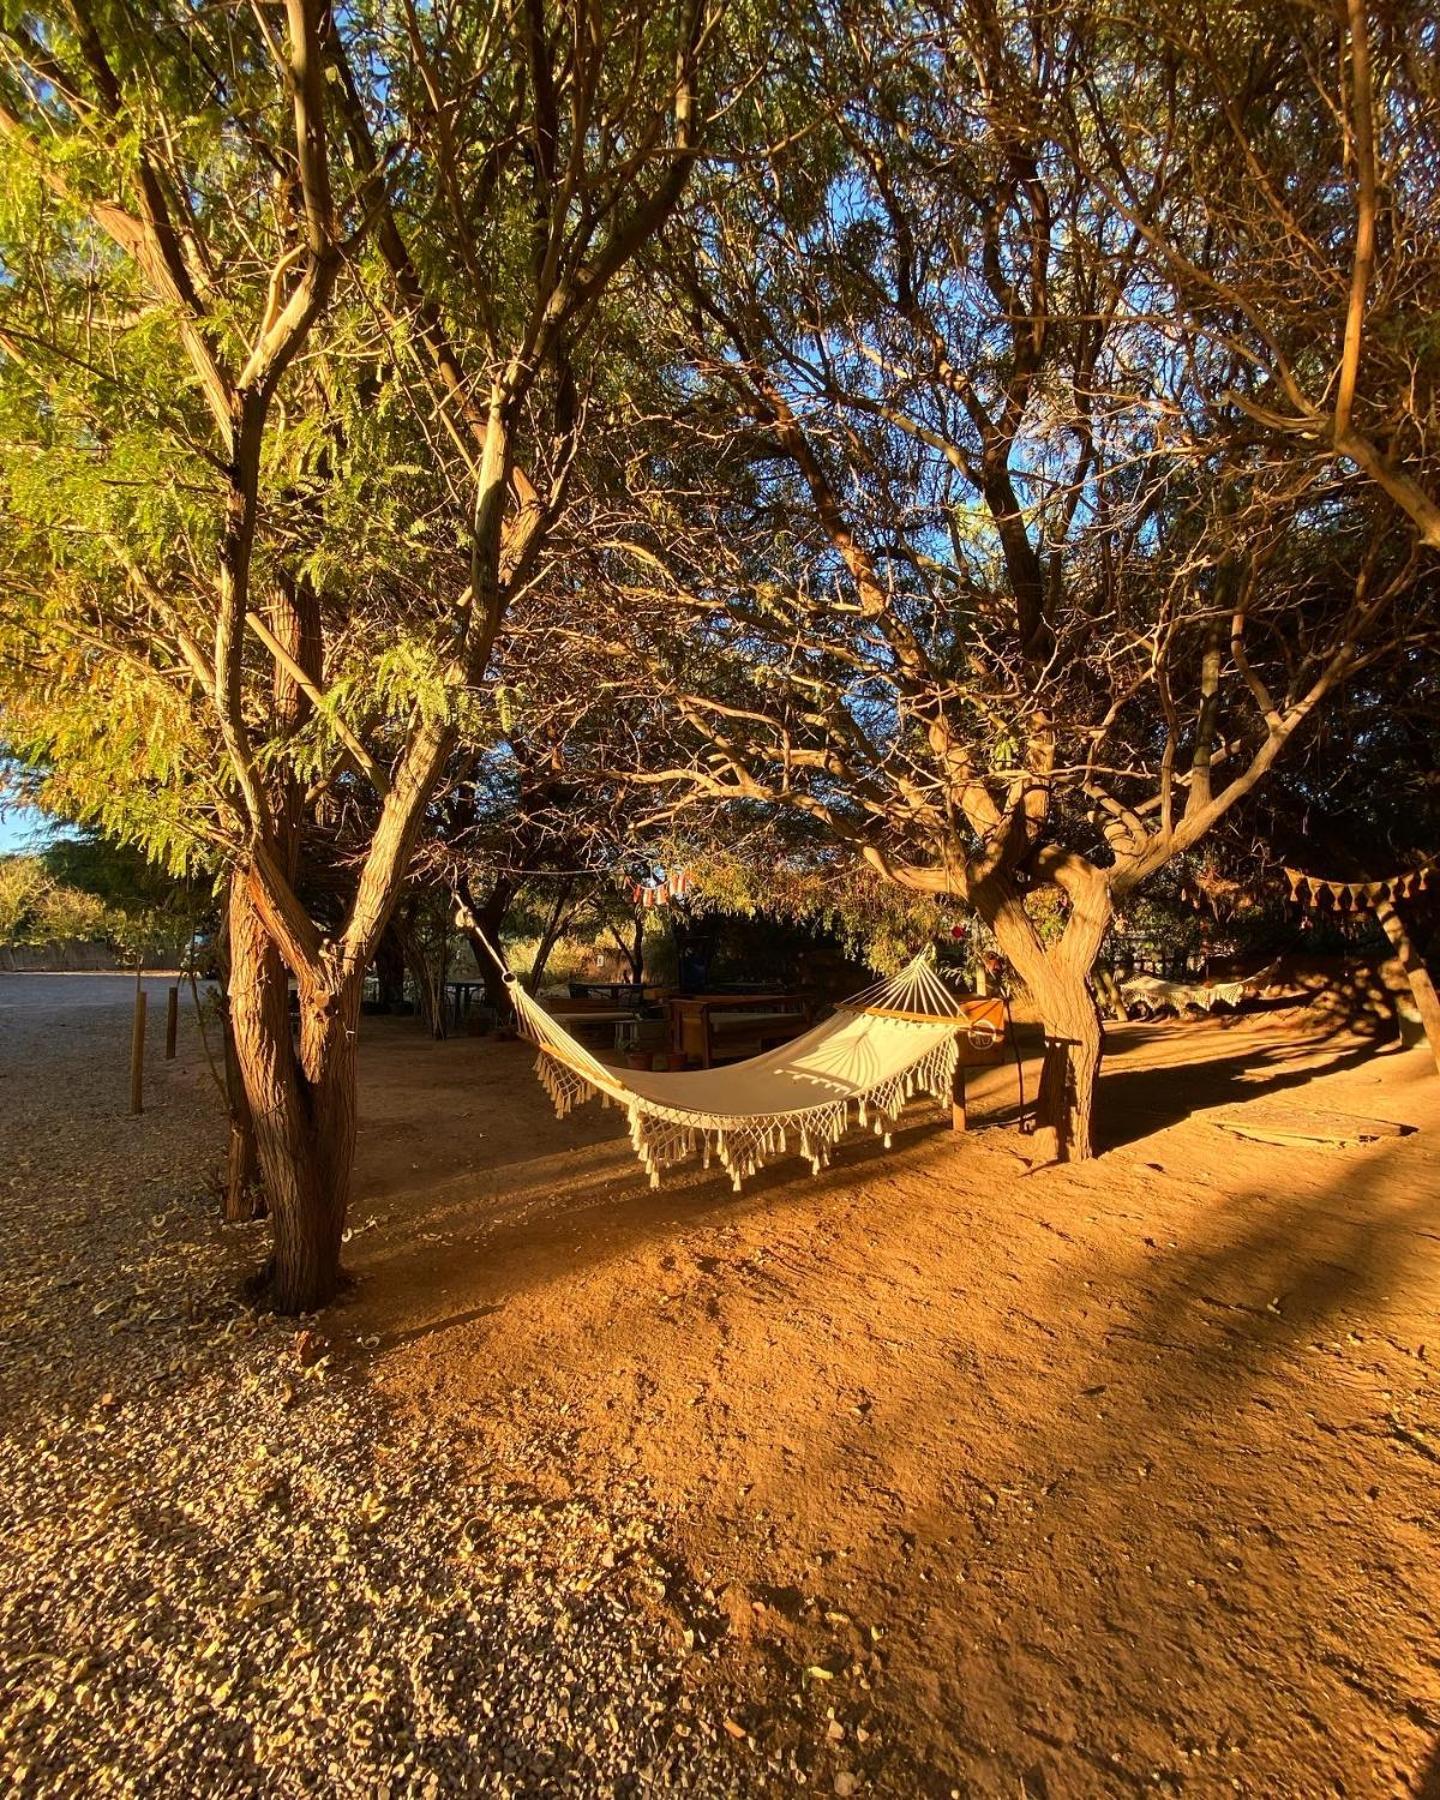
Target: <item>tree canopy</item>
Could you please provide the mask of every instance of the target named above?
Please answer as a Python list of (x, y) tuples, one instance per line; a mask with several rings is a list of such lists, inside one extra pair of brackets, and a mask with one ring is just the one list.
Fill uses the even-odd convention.
[[(763, 14), (719, 0), (548, 0), (464, 9), (261, 0), (251, 8), (10, 7), (0, 26), (0, 740), (45, 805), (225, 885), (240, 1047), (277, 1229), (277, 1275), (286, 1305), (333, 1292), (353, 1135), (353, 1046), (362, 976), (409, 881), (492, 883), (683, 836), (800, 844), (796, 869), (980, 914), (1039, 1001), (1049, 1041), (1040, 1109), (1060, 1153), (1086, 1154), (1101, 1039), (1090, 975), (1118, 905), (1250, 804), (1274, 769), (1365, 699), (1377, 744), (1396, 696), (1424, 691), (1434, 633), (1437, 110), (1433, 22), (1419, 5), (1036, 6), (1029, 0), (876, 0)], [(290, 1045), (287, 979), (300, 991), (299, 1045)]]

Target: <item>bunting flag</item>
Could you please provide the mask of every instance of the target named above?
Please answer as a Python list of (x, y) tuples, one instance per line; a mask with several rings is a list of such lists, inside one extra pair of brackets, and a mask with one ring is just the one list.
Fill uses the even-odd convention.
[(631, 892), (632, 905), (650, 910), (684, 899), (693, 887), (693, 878), (688, 870), (683, 868), (666, 871), (662, 869), (647, 881), (633, 886)]
[(1292, 904), (1318, 911), (1359, 912), (1371, 910), (1381, 902), (1409, 899), (1428, 891), (1436, 881), (1437, 865), (1432, 859), (1413, 870), (1380, 881), (1348, 881), (1317, 877), (1290, 867), (1282, 869), (1289, 888), (1288, 898)]

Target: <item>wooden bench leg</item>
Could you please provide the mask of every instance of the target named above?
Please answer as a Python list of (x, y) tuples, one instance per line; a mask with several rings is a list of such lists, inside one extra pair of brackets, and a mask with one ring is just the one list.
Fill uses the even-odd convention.
[(952, 1118), (952, 1132), (963, 1133), (968, 1130), (967, 1102), (966, 1097), (966, 1068), (963, 1062), (958, 1061), (952, 1082), (951, 1102)]

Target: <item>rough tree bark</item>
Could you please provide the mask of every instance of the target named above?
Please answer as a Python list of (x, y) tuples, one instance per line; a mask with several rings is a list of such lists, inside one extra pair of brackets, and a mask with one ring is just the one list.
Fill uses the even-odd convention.
[(1424, 961), (1417, 950), (1394, 903), (1384, 899), (1375, 908), (1375, 915), (1390, 942), (1407, 977), (1436, 1066), (1440, 1072), (1440, 998)]
[(222, 910), (216, 948), (219, 982), (218, 994), (222, 1044), (221, 1048), (228, 1131), (222, 1212), (224, 1223), (244, 1223), (265, 1216), (266, 1211), (254, 1127), (234, 1034), (230, 995), (232, 976), (228, 906)]
[(293, 1313), (312, 1311), (331, 1301), (339, 1283), (340, 1252), (353, 1158), (355, 1111), (355, 1050), (363, 972), (353, 971), (329, 988), (313, 981), (300, 984), (298, 1020), (292, 1020), (287, 970), (255, 902), (251, 875), (239, 869), (231, 880), (229, 909), (232, 953), (231, 1008), (237, 1054), (255, 1130), (256, 1149), (272, 1220), (274, 1254), (264, 1276), (279, 1311)]
[(254, 1124), (236, 1047), (228, 997), (222, 998), (223, 1057), (228, 1116), (228, 1138), (223, 1215), (225, 1223), (242, 1223), (265, 1216), (266, 1204), (260, 1184), (261, 1176)]
[(1103, 873), (1075, 858), (1067, 858), (1065, 871), (1055, 878), (1070, 903), (1069, 916), (1059, 939), (1047, 945), (1042, 940), (1013, 877), (1003, 872), (985, 877), (972, 887), (970, 900), (995, 935), (1000, 948), (1025, 983), (1041, 1015), (1045, 1047), (1036, 1106), (1036, 1146), (1041, 1155), (1058, 1161), (1085, 1160), (1096, 1154), (1093, 1127), (1097, 1086), (1104, 1049), (1103, 1024), (1093, 985), (1094, 966), (1113, 915), (1113, 901)]

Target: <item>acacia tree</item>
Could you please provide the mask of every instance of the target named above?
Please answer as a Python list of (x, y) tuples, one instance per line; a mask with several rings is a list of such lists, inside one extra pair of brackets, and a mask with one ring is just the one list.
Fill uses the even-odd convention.
[[(1235, 402), (1236, 348), (1177, 311), (1145, 230), (1111, 201), (1102, 127), (1147, 105), (1146, 129), (1162, 129), (1172, 97), (1162, 81), (1126, 82), (1142, 59), (1142, 26), (1016, 2), (868, 12), (794, 44), (793, 89), (820, 97), (811, 130), (773, 160), (745, 160), (707, 181), (691, 240), (667, 265), (681, 366), (673, 408), (692, 440), (655, 456), (628, 558), (618, 550), (609, 574), (655, 622), (647, 644), (652, 679), (694, 730), (694, 755), (644, 776), (689, 795), (799, 807), (894, 883), (974, 906), (1036, 998), (1047, 1032), (1038, 1115), (1059, 1156), (1088, 1156), (1103, 1034), (1089, 976), (1119, 901), (1203, 836), (1263, 778), (1299, 727), (1424, 612), (1412, 536), (1351, 468), (1303, 463), (1265, 441)], [(681, 617), (690, 635), (685, 657), (667, 647), (665, 619)], [(1062, 928), (1049, 933), (1037, 892), (1056, 890)], [(1144, 190), (1146, 151), (1129, 175)]]
[[(273, 1294), (285, 1311), (323, 1305), (336, 1289), (354, 1138), (356, 1032), (364, 973), (397, 898), (431, 797), (462, 731), (475, 728), (479, 690), (508, 609), (538, 570), (584, 433), (587, 348), (619, 275), (674, 208), (697, 150), (697, 76), (715, 21), (695, 0), (654, 15), (636, 5), (544, 4), (437, 14), (334, 13), (306, 0), (237, 13), (118, 13), (79, 6), (6, 15), (0, 109), (5, 178), (0, 364), (6, 432), (5, 740), (50, 771), (43, 797), (60, 813), (97, 821), (174, 862), (228, 869), (232, 1018), (274, 1231)], [(338, 908), (307, 905), (305, 849), (368, 811), (374, 821), (360, 842), (350, 830), (347, 889)], [(298, 987), (298, 1042), (292, 1039), (287, 990)]]
[[(1239, 4), (1156, 6), (1119, 45), (1113, 92), (1088, 83), (1068, 120), (1069, 141), (1088, 155), (1103, 203), (1135, 233), (1154, 277), (1174, 295), (1184, 331), (1231, 372), (1210, 397), (1293, 464), (1356, 469), (1377, 485), (1427, 550), (1440, 550), (1440, 444), (1437, 440), (1436, 385), (1440, 364), (1432, 323), (1440, 274), (1440, 98), (1432, 9), (1413, 0), (1341, 0), (1334, 8), (1241, 0)], [(1136, 142), (1143, 132), (1150, 148), (1137, 159)]]

